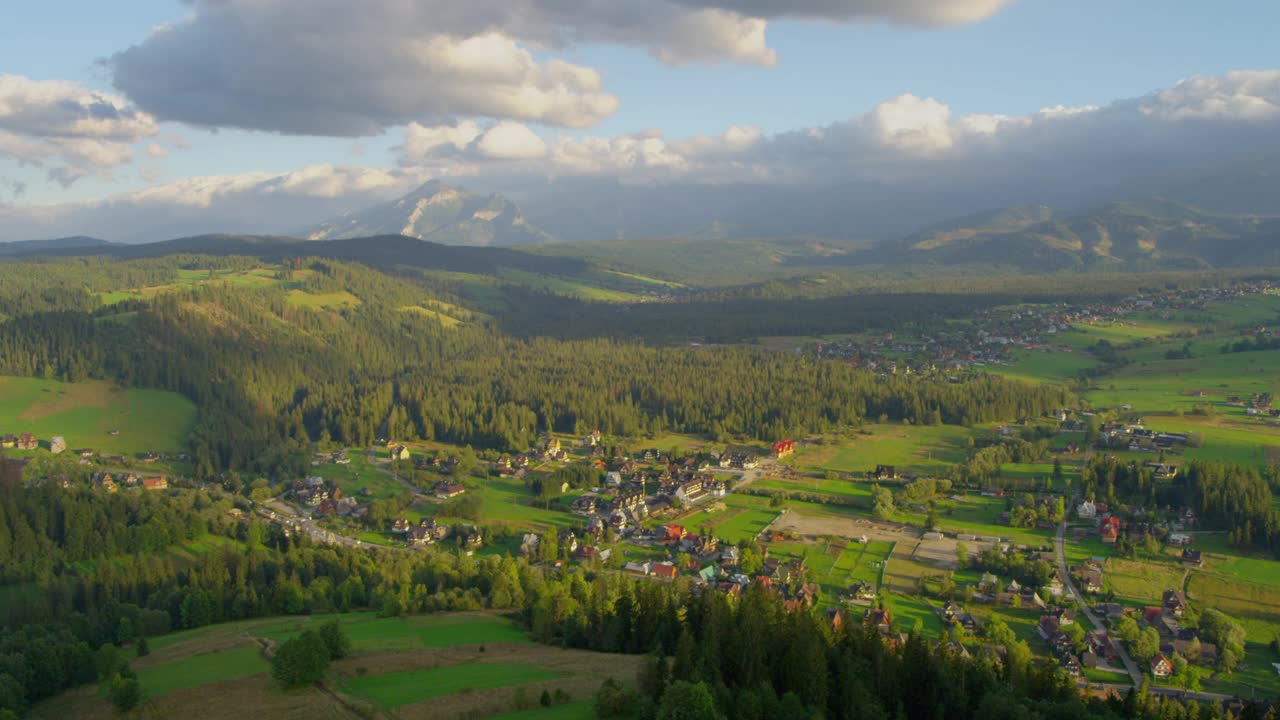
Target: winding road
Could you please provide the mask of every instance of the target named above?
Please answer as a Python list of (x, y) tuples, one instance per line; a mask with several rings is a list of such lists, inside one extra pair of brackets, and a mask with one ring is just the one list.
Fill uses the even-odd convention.
[[(1106, 632), (1107, 628), (1104, 622), (1098, 618), (1074, 584), (1068, 570), (1065, 554), (1065, 540), (1066, 520), (1065, 515), (1057, 530), (1055, 541), (1055, 550), (1059, 573), (1066, 589), (1082, 609), (1085, 615), (1097, 630)], [(1123, 644), (1109, 637), (1111, 644), (1117, 655), (1121, 660), (1132, 682), (1134, 687), (1140, 687), (1143, 679), (1142, 674), (1135, 662), (1129, 656)], [(1075, 501), (1074, 497), (1069, 505), (1074, 507)]]

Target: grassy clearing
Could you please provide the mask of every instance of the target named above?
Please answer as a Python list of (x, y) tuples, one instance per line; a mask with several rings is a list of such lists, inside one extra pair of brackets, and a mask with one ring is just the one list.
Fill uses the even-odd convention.
[(910, 471), (919, 474), (940, 473), (950, 465), (964, 459), (965, 438), (971, 433), (968, 429), (957, 426), (910, 426), (885, 424), (866, 426), (867, 433), (821, 445), (801, 447), (785, 462), (799, 470), (822, 473), (829, 470), (852, 473), (866, 473), (879, 464), (894, 465), (901, 471)]
[(318, 465), (312, 466), (309, 472), (337, 484), (346, 495), (362, 498), (361, 491), (367, 487), (372, 494), (370, 499), (389, 499), (402, 498), (409, 495), (409, 490), (386, 473), (369, 464), (366, 454), (361, 449), (353, 449), (349, 454), (351, 461), (349, 465), (341, 465), (323, 461)]
[(735, 543), (755, 537), (776, 519), (780, 511), (778, 508), (770, 508), (768, 498), (734, 494), (728, 494), (723, 501), (726, 509), (710, 513), (699, 510), (681, 520), (694, 528), (704, 528), (719, 538)]
[(1147, 603), (1160, 603), (1164, 589), (1182, 589), (1185, 571), (1181, 566), (1169, 563), (1135, 561), (1113, 558), (1106, 565), (1105, 582), (1121, 598)]
[(357, 297), (349, 292), (345, 291), (326, 293), (309, 293), (299, 289), (289, 290), (287, 297), (288, 304), (297, 307), (306, 307), (316, 309), (335, 309), (358, 306), (362, 301)]
[(475, 482), (479, 485), (475, 490), (483, 499), (482, 515), (487, 523), (495, 521), (530, 529), (542, 529), (574, 526), (580, 523), (573, 515), (558, 510), (537, 508), (530, 504), (534, 497), (533, 493), (525, 487), (522, 481), (511, 477), (491, 477)]
[(256, 646), (246, 646), (232, 649), (195, 655), (184, 659), (159, 665), (138, 667), (137, 674), (145, 693), (150, 697), (159, 697), (174, 691), (226, 680), (267, 672), (269, 665)]
[(85, 447), (123, 454), (135, 454), (149, 451), (178, 452), (183, 447), (194, 423), (195, 409), (192, 403), (179, 394), (153, 390), (120, 389), (105, 381), (70, 383), (32, 378), (0, 377), (0, 433), (33, 432), (46, 447), (51, 436), (63, 436), (71, 449)]
[(561, 674), (539, 668), (521, 665), (494, 663), (473, 663), (439, 668), (404, 671), (353, 679), (347, 682), (342, 689), (356, 696), (368, 699), (386, 708), (394, 708), (426, 700), (471, 690), (514, 686), (559, 678)]
[(533, 288), (553, 293), (578, 297), (582, 299), (607, 302), (632, 302), (640, 300), (642, 296), (629, 292), (593, 285), (581, 280), (549, 275), (540, 274), (508, 267), (501, 267), (498, 271), (499, 277)]
[(1081, 372), (1097, 365), (1097, 361), (1086, 353), (1080, 351), (1064, 352), (1060, 350), (1051, 351), (1037, 350), (1016, 350), (1014, 354), (1015, 361), (1010, 365), (991, 368), (992, 373), (1013, 379), (1036, 384), (1052, 383), (1063, 384), (1079, 376)]
[(368, 614), (356, 616), (327, 616), (312, 618), (287, 619), (268, 625), (259, 625), (246, 630), (251, 634), (276, 640), (284, 640), (329, 619), (338, 618), (355, 651), (410, 650), (424, 648), (441, 648), (502, 643), (529, 643), (527, 636), (508, 619), (491, 615), (469, 615), (457, 614), (412, 616), (401, 618), (381, 618)]

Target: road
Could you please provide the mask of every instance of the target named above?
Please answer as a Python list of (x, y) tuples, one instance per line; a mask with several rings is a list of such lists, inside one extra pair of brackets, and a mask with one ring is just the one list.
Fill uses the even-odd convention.
[(266, 505), (259, 505), (255, 509), (258, 514), (274, 522), (282, 524), (296, 532), (303, 533), (318, 543), (368, 549), (382, 549), (405, 550), (405, 548), (375, 544), (344, 536), (321, 528), (312, 519), (301, 516), (291, 507), (281, 502), (274, 501)]
[(409, 491), (414, 498), (423, 498), (427, 497), (426, 493), (387, 468), (382, 466), (377, 460), (374, 448), (370, 447), (366, 456), (369, 467), (394, 479)]
[[(1055, 550), (1059, 573), (1066, 589), (1082, 609), (1086, 616), (1096, 629), (1104, 632), (1108, 631), (1106, 625), (1098, 618), (1074, 584), (1068, 570), (1065, 554), (1065, 540), (1066, 520), (1065, 515), (1057, 530), (1055, 541)], [(1143, 679), (1139, 668), (1129, 656), (1123, 644), (1111, 637), (1110, 641), (1130, 678), (1134, 687), (1140, 687)], [(1067, 507), (1074, 507), (1075, 501), (1074, 497)]]

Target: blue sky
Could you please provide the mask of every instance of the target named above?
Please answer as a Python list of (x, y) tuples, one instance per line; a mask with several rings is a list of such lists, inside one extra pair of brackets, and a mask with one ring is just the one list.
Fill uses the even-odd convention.
[[(779, 58), (774, 68), (724, 59), (707, 63), (664, 64), (651, 55), (655, 42), (620, 45), (607, 34), (548, 50), (533, 50), (539, 62), (555, 58), (599, 71), (605, 92), (617, 97), (618, 109), (585, 128), (564, 128), (518, 118), (549, 142), (559, 135), (616, 137), (656, 127), (669, 139), (719, 133), (731, 125), (751, 125), (767, 135), (844, 121), (904, 93), (938, 99), (955, 116), (974, 114), (1026, 115), (1051, 106), (1105, 105), (1115, 99), (1141, 96), (1195, 74), (1218, 75), (1233, 69), (1278, 68), (1274, 29), (1280, 26), (1280, 4), (1272, 0), (1245, 0), (1224, 4), (1184, 0), (1015, 0), (984, 19), (937, 29), (905, 27), (866, 18), (855, 21), (768, 19), (767, 42)], [(109, 173), (88, 173), (67, 187), (47, 179), (47, 165), (21, 164), (0, 154), (0, 180), (22, 181), (26, 191), (15, 202), (45, 204), (94, 199), (184, 177), (259, 172), (283, 173), (314, 163), (393, 167), (404, 126), (393, 123), (367, 137), (322, 137), (222, 127), (214, 130), (168, 121), (161, 115), (157, 133), (136, 146), (160, 143), (168, 154), (159, 159), (137, 152), (132, 162), (116, 164)], [(132, 0), (117, 3), (47, 0), (6, 8), (6, 25), (21, 32), (9, 32), (0, 47), (0, 72), (37, 81), (67, 80), (136, 100), (131, 94), (113, 89), (112, 70), (102, 60), (144, 41), (155, 26), (174, 22), (199, 9), (175, 0)], [(491, 123), (503, 118), (460, 112), (451, 117)]]

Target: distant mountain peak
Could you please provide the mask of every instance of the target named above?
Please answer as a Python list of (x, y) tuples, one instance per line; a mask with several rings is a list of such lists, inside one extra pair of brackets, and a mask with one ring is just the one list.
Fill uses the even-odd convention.
[(518, 207), (507, 198), (495, 194), (480, 196), (437, 180), (432, 180), (397, 199), (327, 221), (305, 232), (308, 240), (328, 240), (390, 234), (397, 234), (443, 244), (480, 246), (529, 244), (551, 241), (551, 236), (528, 223)]

